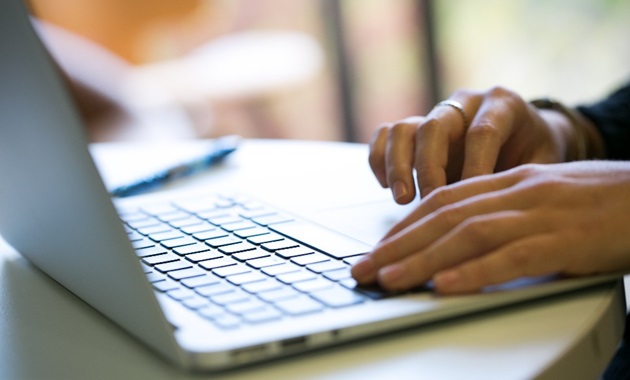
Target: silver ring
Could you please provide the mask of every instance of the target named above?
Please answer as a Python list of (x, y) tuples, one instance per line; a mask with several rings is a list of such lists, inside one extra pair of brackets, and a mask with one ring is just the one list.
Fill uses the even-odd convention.
[(434, 108), (436, 108), (440, 106), (449, 106), (457, 110), (461, 116), (463, 120), (464, 126), (464, 128), (468, 128), (469, 124), (469, 120), (465, 112), (462, 104), (458, 102), (453, 100), (448, 99), (442, 101), (438, 103), (437, 104)]

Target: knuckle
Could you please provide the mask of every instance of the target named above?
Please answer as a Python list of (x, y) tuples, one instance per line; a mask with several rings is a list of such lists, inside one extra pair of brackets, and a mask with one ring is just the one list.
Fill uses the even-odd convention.
[(510, 267), (514, 270), (520, 274), (525, 274), (529, 272), (529, 269), (533, 260), (533, 256), (531, 251), (527, 245), (521, 244), (517, 244), (512, 247), (506, 254), (506, 259)]
[(495, 86), (493, 86), (488, 89), (487, 94), (490, 97), (505, 99), (513, 98), (518, 96), (516, 93), (509, 89), (503, 86), (499, 85)]
[(541, 178), (546, 177), (545, 172), (546, 168), (539, 164), (524, 164), (512, 169), (511, 174), (521, 181), (525, 181), (528, 180), (534, 182), (542, 182)]
[(461, 232), (465, 237), (466, 241), (469, 241), (471, 244), (479, 246), (486, 246), (494, 235), (493, 232), (494, 225), (485, 218), (480, 216), (481, 217), (473, 217), (469, 218), (462, 223)]
[(435, 214), (436, 219), (442, 227), (449, 230), (458, 227), (463, 228), (464, 227), (459, 225), (465, 221), (465, 216), (462, 211), (460, 207), (449, 205), (445, 205), (439, 210)]
[(455, 199), (453, 194), (453, 190), (448, 186), (444, 186), (437, 189), (430, 194), (426, 201), (434, 210), (438, 210), (443, 208), (453, 203)]
[(410, 124), (403, 121), (401, 121), (393, 124), (389, 126), (388, 132), (390, 137), (395, 136), (408, 134), (410, 132), (415, 131), (416, 126), (414, 124)]
[(416, 131), (416, 137), (418, 140), (422, 140), (428, 136), (433, 135), (438, 131), (443, 130), (442, 122), (438, 119), (434, 117), (428, 117), (424, 122), (417, 126)]
[(500, 131), (498, 126), (491, 122), (487, 120), (482, 120), (469, 127), (467, 134), (468, 138), (479, 139), (496, 139), (500, 137)]

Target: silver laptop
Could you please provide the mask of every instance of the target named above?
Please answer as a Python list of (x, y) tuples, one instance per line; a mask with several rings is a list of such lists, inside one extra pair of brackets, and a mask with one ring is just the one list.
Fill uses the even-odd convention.
[(370, 249), (370, 245), (264, 203), (249, 189), (239, 189), (245, 194), (224, 194), (221, 189), (193, 197), (188, 194), (169, 193), (167, 197), (136, 197), (120, 202), (113, 202), (90, 156), (82, 125), (67, 91), (44, 47), (34, 32), (22, 0), (2, 0), (0, 7), (0, 235), (30, 262), (157, 353), (186, 369), (219, 370), (299, 353), (344, 342), (567, 291), (606, 281), (599, 278), (511, 283), (483, 294), (461, 297), (438, 297), (426, 289), (398, 295), (385, 294), (377, 289), (358, 289), (349, 274), (350, 265)]

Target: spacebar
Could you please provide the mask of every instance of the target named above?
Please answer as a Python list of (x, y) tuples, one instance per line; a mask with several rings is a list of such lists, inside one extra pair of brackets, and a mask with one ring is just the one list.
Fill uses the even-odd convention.
[(295, 240), (305, 245), (323, 252), (336, 258), (343, 258), (363, 254), (371, 251), (371, 246), (313, 223), (305, 221), (293, 221), (271, 225), (270, 224), (269, 228), (279, 233)]

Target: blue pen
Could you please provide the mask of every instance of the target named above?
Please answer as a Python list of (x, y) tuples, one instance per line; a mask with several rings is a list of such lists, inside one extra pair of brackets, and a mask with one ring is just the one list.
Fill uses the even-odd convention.
[(215, 139), (208, 153), (199, 158), (174, 166), (132, 183), (115, 188), (111, 192), (112, 196), (117, 197), (125, 197), (139, 194), (163, 185), (173, 180), (184, 177), (193, 175), (219, 163), (228, 155), (237, 149), (240, 139), (238, 136), (231, 135)]

